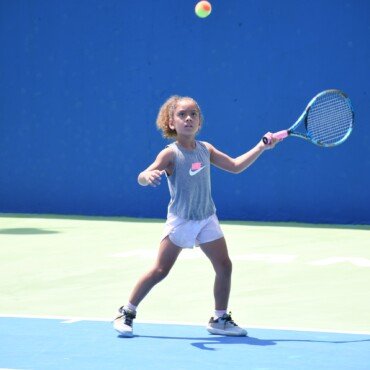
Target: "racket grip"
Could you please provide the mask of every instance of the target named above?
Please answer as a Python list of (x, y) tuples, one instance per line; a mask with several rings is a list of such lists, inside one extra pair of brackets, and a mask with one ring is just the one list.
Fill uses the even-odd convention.
[[(280, 139), (281, 140), (286, 138), (289, 134), (288, 130), (283, 130), (272, 134), (272, 137), (276, 139)], [(263, 140), (264, 144), (270, 144), (271, 140), (268, 137), (264, 136), (262, 140)]]

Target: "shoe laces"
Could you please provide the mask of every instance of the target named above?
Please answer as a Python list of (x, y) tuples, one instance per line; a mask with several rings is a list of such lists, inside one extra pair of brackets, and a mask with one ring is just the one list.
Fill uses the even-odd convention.
[(225, 323), (226, 326), (227, 323), (230, 324), (234, 326), (238, 326), (233, 320), (231, 316), (231, 312), (228, 313), (230, 314), (225, 313), (221, 318)]
[(136, 317), (136, 313), (132, 311), (126, 310), (122, 307), (121, 306), (120, 310), (119, 310), (122, 315), (118, 318), (123, 318), (124, 322), (124, 324), (129, 326), (132, 327), (133, 319), (137, 318)]

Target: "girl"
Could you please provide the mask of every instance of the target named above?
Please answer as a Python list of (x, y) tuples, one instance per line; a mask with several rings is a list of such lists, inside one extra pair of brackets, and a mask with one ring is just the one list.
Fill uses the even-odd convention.
[(133, 337), (133, 323), (138, 305), (154, 286), (167, 276), (183, 248), (199, 246), (212, 263), (215, 273), (214, 289), (215, 311), (208, 324), (207, 329), (210, 334), (237, 336), (247, 336), (247, 331), (237, 325), (227, 312), (230, 291), (232, 266), (224, 236), (219, 224), (214, 203), (211, 195), (210, 164), (233, 173), (240, 173), (253, 163), (265, 150), (273, 148), (277, 142), (270, 133), (265, 134), (271, 139), (270, 144), (264, 144), (262, 140), (252, 149), (235, 159), (220, 151), (209, 143), (195, 140), (203, 122), (203, 118), (199, 106), (195, 100), (189, 97), (172, 96), (161, 106), (156, 123), (165, 138), (172, 138), (176, 140), (160, 152), (154, 162), (138, 176), (138, 183), (143, 186), (149, 185), (154, 187), (160, 185), (162, 174), (167, 177), (170, 194), (167, 219), (159, 248), (157, 259), (150, 271), (143, 275), (134, 288), (126, 305), (121, 307), (113, 325), (122, 336)]

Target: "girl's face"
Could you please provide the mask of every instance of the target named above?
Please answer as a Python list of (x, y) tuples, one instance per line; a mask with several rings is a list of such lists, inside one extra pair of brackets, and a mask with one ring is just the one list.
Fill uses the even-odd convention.
[(201, 125), (200, 120), (200, 113), (197, 106), (195, 102), (189, 99), (184, 99), (177, 102), (177, 105), (174, 111), (173, 118), (169, 124), (170, 128), (176, 130), (177, 135), (186, 136), (195, 136), (199, 130)]

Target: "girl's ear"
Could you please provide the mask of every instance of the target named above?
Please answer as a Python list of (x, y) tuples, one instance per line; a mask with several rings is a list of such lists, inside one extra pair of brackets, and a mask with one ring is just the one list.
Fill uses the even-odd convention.
[(175, 130), (175, 128), (173, 124), (173, 120), (171, 118), (169, 121), (169, 127), (171, 130)]

